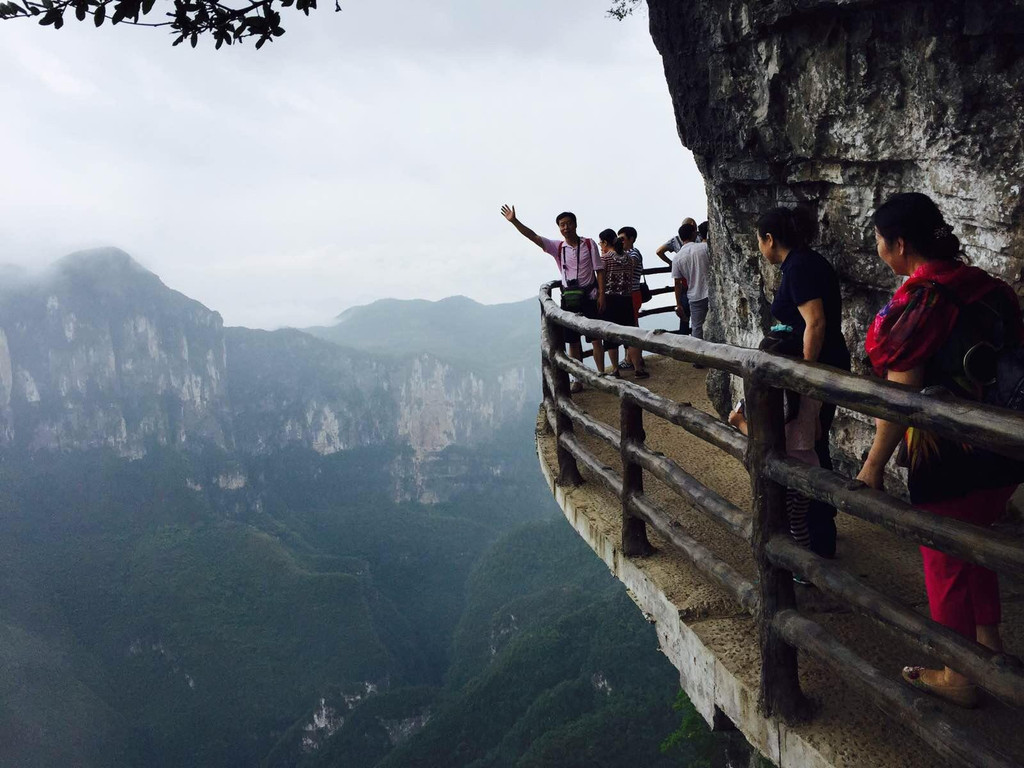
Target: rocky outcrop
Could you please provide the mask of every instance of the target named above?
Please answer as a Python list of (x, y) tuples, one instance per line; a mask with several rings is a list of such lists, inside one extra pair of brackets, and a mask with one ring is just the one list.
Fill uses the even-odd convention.
[[(758, 213), (777, 204), (804, 204), (816, 213), (820, 226), (819, 248), (836, 267), (842, 279), (846, 307), (843, 329), (855, 358), (860, 357), (867, 323), (898, 283), (876, 257), (870, 214), (891, 192), (917, 190), (932, 195), (956, 230), (971, 261), (1020, 287), (1024, 262), (1024, 138), (1020, 130), (1024, 108), (1024, 5), (1012, 0), (941, 2), (926, 0), (700, 0), (649, 0), (650, 29), (662, 57), (682, 142), (693, 151), (707, 187), (714, 268), (710, 338), (754, 347), (769, 323), (769, 304), (778, 280), (774, 269), (760, 260), (753, 232)], [(848, 451), (859, 444), (857, 424), (840, 425)], [(728, 403), (724, 381), (711, 379), (720, 407)]]
[[(508, 421), (524, 414), (527, 397), (527, 370), (513, 365), (483, 375), (423, 354), (409, 359), (386, 358), (343, 348), (296, 330), (268, 332), (239, 328), (225, 329), (219, 314), (170, 289), (121, 250), (103, 249), (70, 255), (40, 279), (11, 281), (0, 293), (0, 444), (28, 450), (70, 450), (107, 447), (126, 457), (141, 457), (153, 444), (197, 449), (205, 446), (257, 455), (295, 446), (326, 455), (353, 448), (392, 443), (411, 447), (417, 459), (405, 471), (409, 496), (431, 498), (438, 494), (424, 486), (434, 475), (424, 469), (438, 464), (430, 457), (453, 445), (471, 445), (494, 438)], [(240, 488), (238, 478), (227, 478), (220, 487)]]
[(413, 447), (423, 451), (437, 451), (454, 444), (470, 444), (494, 437), (496, 428), (524, 412), (527, 398), (534, 394), (527, 386), (527, 372), (523, 367), (512, 368), (488, 377), (465, 371), (426, 355), (421, 355), (413, 360), (402, 372), (398, 395), (400, 405), (399, 432)]
[(231, 439), (225, 429), (225, 387), (226, 355), (221, 317), (201, 304), (165, 287), (158, 278), (116, 248), (69, 255), (40, 280), (17, 284), (0, 294), (0, 442), (28, 449), (63, 450), (78, 448), (108, 447), (125, 456), (142, 456), (148, 444), (175, 445), (210, 442), (228, 448)]
[(340, 347), (296, 330), (266, 331), (232, 328), (227, 331), (232, 412), (238, 446), (249, 453), (265, 453), (288, 446), (307, 446), (325, 456), (349, 448), (392, 442), (410, 446), (417, 455), (438, 453), (453, 445), (471, 445), (495, 438), (503, 425), (524, 413), (528, 394), (525, 369), (513, 368), (487, 377), (422, 354), (406, 361), (386, 359)]

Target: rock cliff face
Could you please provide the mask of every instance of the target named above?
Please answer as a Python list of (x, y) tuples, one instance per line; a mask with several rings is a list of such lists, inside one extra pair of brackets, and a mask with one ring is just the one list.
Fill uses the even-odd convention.
[[(754, 347), (769, 323), (769, 303), (777, 284), (776, 270), (760, 260), (753, 232), (758, 213), (775, 205), (804, 204), (816, 212), (820, 227), (819, 250), (835, 265), (844, 285), (845, 316), (843, 329), (855, 359), (860, 358), (867, 324), (898, 283), (875, 255), (870, 214), (890, 193), (921, 190), (935, 199), (958, 234), (971, 261), (1021, 288), (1024, 253), (1024, 180), (1024, 89), (1024, 3), (1011, 0), (933, 2), (929, 0), (711, 0), (649, 0), (651, 33), (663, 59), (682, 143), (693, 150), (707, 187), (714, 268), (710, 338)], [(857, 424), (838, 423), (847, 450), (859, 445)], [(724, 408), (728, 383), (713, 377), (710, 384)]]
[(109, 447), (126, 456), (141, 456), (150, 440), (161, 444), (213, 443), (222, 446), (230, 445), (226, 405), (226, 352), (221, 318), (217, 313), (168, 288), (118, 249), (106, 249), (73, 255), (59, 262), (46, 277), (5, 288), (0, 298), (0, 441), (30, 450)]
[(172, 290), (120, 250), (104, 249), (68, 256), (41, 279), (9, 283), (0, 293), (0, 444), (27, 450), (67, 450), (107, 447), (126, 457), (141, 457), (152, 444), (191, 448), (209, 445), (246, 454), (263, 454), (289, 447), (308, 448), (325, 455), (352, 448), (391, 443), (411, 446), (415, 455), (434, 454), (456, 444), (467, 446), (494, 438), (505, 424), (525, 412), (527, 371), (514, 367), (485, 376), (451, 366), (426, 354), (399, 361), (345, 349), (299, 331), (266, 332), (224, 327), (219, 314)]

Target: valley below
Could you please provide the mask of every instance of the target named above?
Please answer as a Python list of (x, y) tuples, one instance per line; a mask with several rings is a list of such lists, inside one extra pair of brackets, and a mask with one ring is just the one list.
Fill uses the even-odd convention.
[[(458, 297), (438, 302), (384, 302), (348, 310), (333, 327), (272, 332), (224, 327), (219, 314), (170, 289), (121, 251), (105, 249), (68, 256), (41, 278), (11, 279), (0, 291), (0, 667), (0, 766), (464, 766), (725, 765), (725, 745), (694, 724), (673, 667), (658, 653), (656, 635), (611, 575), (561, 519), (537, 469), (533, 434), (539, 390), (534, 301), (486, 307)], [(690, 730), (664, 753), (660, 747), (683, 723)]]

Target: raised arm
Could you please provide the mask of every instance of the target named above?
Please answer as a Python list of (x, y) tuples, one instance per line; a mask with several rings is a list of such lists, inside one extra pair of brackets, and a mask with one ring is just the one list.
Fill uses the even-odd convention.
[(533, 242), (539, 247), (543, 248), (543, 242), (539, 236), (531, 229), (527, 227), (519, 221), (516, 215), (514, 206), (510, 206), (506, 204), (501, 207), (501, 214), (525, 237)]

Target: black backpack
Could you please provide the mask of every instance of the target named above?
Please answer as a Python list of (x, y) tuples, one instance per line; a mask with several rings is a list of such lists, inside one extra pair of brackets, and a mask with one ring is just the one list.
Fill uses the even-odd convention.
[(994, 288), (980, 299), (966, 304), (952, 290), (932, 280), (931, 285), (943, 296), (958, 307), (958, 316), (950, 336), (930, 362), (957, 393), (990, 405), (1015, 410), (1024, 410), (1024, 347), (1018, 343), (1018, 336), (1011, 324), (1018, 310), (1009, 303), (1017, 299), (1008, 293)]

